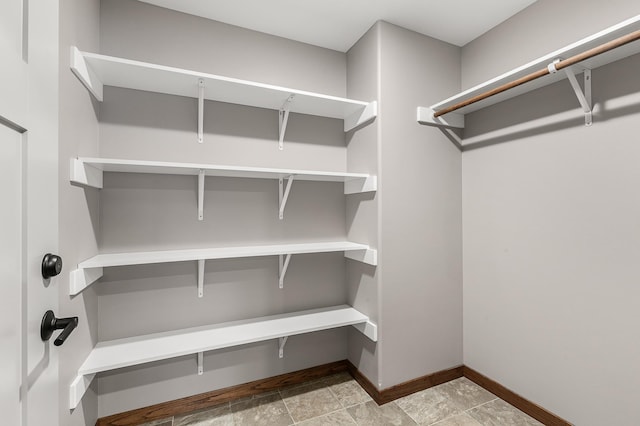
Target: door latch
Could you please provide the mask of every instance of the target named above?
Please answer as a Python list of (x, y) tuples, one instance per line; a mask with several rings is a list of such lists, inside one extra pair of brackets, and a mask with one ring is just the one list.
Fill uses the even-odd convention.
[(59, 346), (63, 344), (78, 324), (78, 317), (60, 318), (56, 318), (52, 310), (48, 310), (44, 315), (42, 319), (40, 331), (41, 339), (44, 341), (48, 341), (52, 336), (54, 331), (59, 329), (63, 330), (54, 341), (54, 346)]

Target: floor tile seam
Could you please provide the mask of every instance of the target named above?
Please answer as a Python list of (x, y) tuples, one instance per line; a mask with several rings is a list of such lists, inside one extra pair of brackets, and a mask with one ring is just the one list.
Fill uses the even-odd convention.
[(359, 402), (352, 404), (343, 406), (344, 409), (352, 408), (353, 407), (370, 402), (375, 402), (372, 398), (369, 399), (365, 401)]
[(468, 417), (477, 422), (478, 422), (476, 419), (469, 415), (468, 414), (467, 411), (463, 411), (465, 412), (458, 413), (441, 420), (438, 421), (434, 423), (429, 424), (428, 426), (437, 426), (437, 425), (442, 423), (455, 417), (463, 415), (467, 415), (469, 416)]
[[(333, 411), (322, 414), (318, 416), (313, 417), (297, 422), (294, 419), (294, 425), (297, 425), (305, 422), (311, 420), (316, 419), (330, 415), (336, 413), (340, 411), (345, 410), (350, 417), (353, 418), (344, 407), (342, 407), (338, 409)], [(355, 419), (353, 419), (354, 421), (355, 423)]]
[[(466, 413), (474, 409), (499, 399), (501, 399), (494, 394), (490, 394), (495, 397), (490, 400), (472, 407), (465, 409), (455, 401), (453, 402), (455, 407), (461, 410), (460, 412), (451, 416), (447, 417), (447, 419), (452, 417), (459, 414)], [(433, 388), (432, 389), (446, 400), (454, 400), (449, 395), (441, 391), (439, 388), (442, 384)], [(438, 421), (444, 421), (445, 419)], [(448, 382), (443, 385), (448, 384)]]
[(287, 413), (292, 421), (293, 422), (292, 425), (296, 423), (290, 410), (286, 403), (285, 399), (282, 395), (281, 389), (278, 389), (278, 394), (280, 398), (280, 399), (283, 403), (287, 412)]
[(467, 413), (475, 409), (483, 406), (500, 399), (501, 398), (497, 397), (496, 398), (478, 405), (470, 408), (466, 410), (464, 410), (464, 413)]
[(421, 425), (421, 423), (413, 417), (405, 410), (399, 405), (395, 402), (397, 401), (392, 401), (384, 405), (387, 405), (394, 404), (399, 410), (405, 414), (417, 425)]
[[(489, 403), (500, 398), (496, 397), (484, 403), (465, 409), (460, 405), (454, 402), (453, 404), (457, 412), (445, 418), (433, 423), (421, 423), (416, 419), (412, 417), (409, 413), (397, 404), (395, 404), (417, 424), (421, 426), (432, 426), (450, 419), (456, 416), (467, 413), (472, 410), (481, 406)], [(451, 401), (452, 399), (449, 395), (441, 391), (440, 385), (429, 388), (424, 390), (431, 390), (435, 393), (442, 398), (442, 401)]]
[[(455, 408), (460, 411), (445, 418), (433, 423), (424, 423), (419, 421), (415, 418), (398, 404), (396, 404), (400, 410), (409, 416), (417, 425), (422, 426), (431, 426), (449, 419), (453, 417), (461, 414), (465, 412), (463, 409), (456, 404), (454, 404)], [(431, 391), (435, 393), (441, 397), (440, 402), (451, 399), (448, 395), (442, 392), (438, 388), (442, 385), (438, 385), (433, 387), (425, 389), (419, 392)], [(407, 395), (409, 396), (414, 395), (415, 394)], [(391, 402), (395, 403), (396, 401)]]
[[(357, 419), (351, 414), (347, 408), (344, 409), (352, 420), (353, 420), (354, 424), (359, 425), (359, 423)], [(351, 406), (348, 408), (355, 407), (360, 405), (364, 405), (372, 401), (369, 401), (362, 403)]]
[(343, 403), (343, 402), (333, 390), (331, 385), (326, 386), (326, 387), (332, 395), (338, 402), (342, 408), (343, 409), (345, 409), (359, 404), (356, 403), (348, 406)]

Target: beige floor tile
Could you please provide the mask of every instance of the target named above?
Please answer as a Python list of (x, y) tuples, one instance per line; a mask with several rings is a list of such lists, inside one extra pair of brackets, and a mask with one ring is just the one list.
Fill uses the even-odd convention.
[(496, 396), (464, 377), (443, 384), (436, 387), (436, 390), (442, 394), (446, 398), (459, 407), (463, 411), (470, 409), (488, 402), (497, 398)]
[(434, 387), (406, 396), (395, 401), (398, 406), (420, 425), (429, 425), (462, 413), (464, 410), (443, 394)]
[(347, 408), (348, 412), (358, 425), (367, 426), (387, 426), (391, 425), (396, 426), (417, 425), (402, 409), (392, 402), (381, 406), (379, 406), (373, 401), (365, 403)]
[(484, 426), (538, 426), (542, 424), (514, 407), (499, 399), (497, 399), (486, 404), (480, 406), (468, 411), (468, 414)]
[(370, 401), (371, 397), (366, 392), (350, 374), (346, 373), (342, 373), (328, 377), (325, 382), (342, 405), (344, 408)]
[(236, 426), (287, 426), (294, 423), (286, 407), (279, 394), (274, 394), (264, 397), (247, 400), (230, 406), (233, 414), (233, 420)]
[(306, 386), (285, 389), (280, 392), (281, 396), (287, 407), (294, 421), (298, 422), (327, 414), (343, 408), (338, 400), (329, 389), (324, 382), (320, 381)]
[(357, 424), (353, 419), (347, 412), (345, 409), (339, 411), (322, 416), (318, 417), (298, 423), (295, 425), (304, 426), (352, 426)]
[(149, 422), (139, 425), (140, 426), (172, 426), (173, 422), (173, 418), (166, 418), (164, 419), (157, 420), (150, 422)]
[(465, 413), (459, 415), (448, 418), (440, 422), (433, 424), (433, 426), (483, 426), (483, 425)]
[(233, 426), (233, 421), (231, 412), (228, 404), (224, 404), (213, 408), (202, 410), (175, 417), (173, 422), (173, 426)]

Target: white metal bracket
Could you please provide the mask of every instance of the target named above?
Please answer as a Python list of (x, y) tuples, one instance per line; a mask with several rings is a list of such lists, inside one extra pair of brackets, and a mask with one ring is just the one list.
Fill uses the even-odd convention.
[(279, 179), (279, 219), (283, 219), (284, 215), (284, 211), (287, 201), (291, 188), (294, 179), (294, 175), (290, 175), (287, 179), (287, 184), (285, 189), (284, 186), (284, 179), (282, 178)]
[(198, 82), (198, 142), (203, 144), (204, 130), (203, 122), (204, 116), (204, 97), (205, 87), (204, 80), (200, 79)]
[(205, 174), (205, 170), (199, 170), (198, 177), (198, 220), (203, 221), (204, 201), (204, 194)]
[[(564, 71), (570, 83), (585, 114), (585, 126), (591, 126), (593, 122), (592, 115), (592, 110), (591, 69), (583, 69), (584, 83), (584, 91), (580, 86), (575, 75), (576, 73), (573, 67), (568, 67), (564, 69)], [(556, 65), (562, 59), (557, 59), (550, 63), (547, 67), (551, 74), (558, 72)]]
[(582, 90), (572, 69), (570, 67), (565, 69), (565, 72), (572, 87), (585, 114), (585, 126), (591, 126), (593, 122), (592, 113), (591, 79), (591, 69), (584, 69), (583, 73), (584, 75), (584, 91)]
[(198, 352), (197, 355), (197, 374), (199, 375), (203, 375), (204, 371), (203, 362), (204, 358), (203, 357), (204, 352)]
[(279, 288), (283, 290), (283, 286), (284, 280), (292, 255), (291, 254), (281, 255), (283, 254), (279, 255)]
[(204, 283), (205, 261), (204, 259), (199, 259), (198, 262), (198, 282), (197, 287), (198, 293), (198, 297), (201, 298), (203, 297)]
[(289, 116), (291, 104), (295, 96), (294, 94), (291, 94), (285, 101), (283, 105), (279, 111), (279, 150), (283, 150), (284, 147), (283, 143)]
[(284, 348), (288, 339), (288, 336), (284, 336), (286, 337), (282, 337), (278, 338), (279, 352), (279, 358), (281, 358), (281, 360), (284, 356)]

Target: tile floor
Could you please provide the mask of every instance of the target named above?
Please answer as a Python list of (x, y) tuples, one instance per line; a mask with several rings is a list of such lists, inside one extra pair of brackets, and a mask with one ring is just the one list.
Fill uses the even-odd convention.
[(381, 406), (377, 405), (347, 372), (329, 377), (234, 401), (204, 410), (148, 423), (143, 426), (234, 426), (251, 425), (278, 426), (282, 425), (321, 426), (359, 425), (374, 426), (392, 425), (483, 426), (521, 425), (525, 426), (542, 424), (465, 378), (461, 378), (405, 397)]

